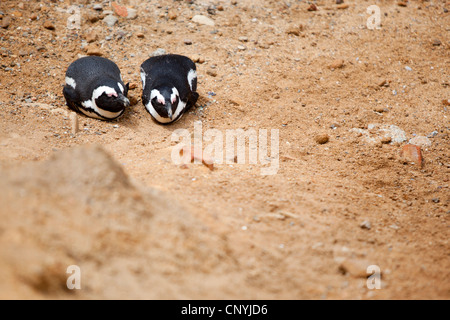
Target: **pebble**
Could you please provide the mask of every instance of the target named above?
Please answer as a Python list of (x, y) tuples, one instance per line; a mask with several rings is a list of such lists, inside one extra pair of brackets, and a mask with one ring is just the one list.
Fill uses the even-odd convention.
[(166, 54), (166, 50), (161, 48), (159, 48), (155, 50), (151, 55), (152, 56), (157, 56), (164, 55)]
[(246, 47), (242, 45), (240, 45), (236, 48), (241, 51), (247, 50), (246, 49)]
[(92, 43), (93, 44), (89, 44), (86, 48), (87, 55), (92, 56), (103, 56), (103, 52), (101, 50), (97, 45)]
[(191, 60), (194, 62), (202, 64), (205, 62), (205, 59), (199, 55), (197, 54), (195, 54), (191, 56)]
[(242, 37), (239, 37), (239, 41), (244, 42), (248, 42), (248, 38), (244, 36), (240, 36)]
[(211, 76), (214, 77), (218, 76), (217, 75), (217, 72), (215, 70), (209, 69), (206, 73)]
[(47, 20), (48, 21), (45, 21), (43, 25), (44, 27), (45, 28), (49, 30), (55, 30), (55, 27), (51, 21)]
[(118, 18), (112, 15), (110, 15), (106, 16), (103, 20), (107, 25), (108, 27), (112, 27), (117, 23), (118, 19)]
[(94, 10), (99, 11), (103, 10), (103, 4), (94, 4), (93, 7)]
[(133, 8), (127, 8), (127, 11), (128, 13), (126, 18), (130, 20), (136, 19), (138, 15), (137, 10)]
[(397, 5), (402, 7), (406, 7), (407, 6), (407, 2), (405, 1), (398, 1)]
[(340, 4), (335, 8), (339, 9), (344, 10), (342, 9), (346, 9), (350, 6), (347, 4)]
[(33, 21), (35, 21), (38, 17), (36, 13), (32, 13), (30, 16), (30, 20)]
[(360, 228), (369, 230), (371, 229), (371, 225), (370, 221), (366, 220), (364, 221), (360, 224)]
[(342, 4), (344, 3), (344, 0), (336, 0), (336, 4), (339, 4), (337, 5)]
[(338, 59), (334, 61), (329, 65), (329, 68), (333, 70), (336, 69), (343, 68), (345, 61), (341, 59)]
[(12, 21), (12, 20), (10, 16), (7, 16), (3, 18), (0, 26), (5, 29), (7, 29), (10, 25)]
[(192, 40), (188, 39), (184, 39), (183, 42), (185, 45), (192, 45)]
[(438, 136), (438, 130), (437, 132), (436, 130), (432, 132), (426, 137), (431, 138), (432, 138), (436, 136), (437, 134)]
[(400, 154), (404, 161), (408, 162), (412, 162), (420, 166), (422, 166), (422, 162), (423, 160), (421, 152), (421, 148), (418, 146), (410, 144), (406, 144), (408, 145), (403, 146)]
[(442, 44), (440, 40), (436, 39), (435, 39), (432, 44), (434, 46), (440, 46)]
[(89, 43), (95, 42), (98, 38), (98, 37), (97, 33), (93, 32), (88, 33), (85, 37), (86, 41)]
[(145, 37), (144, 33), (140, 32), (138, 33), (136, 33), (137, 38), (141, 38), (141, 39)]
[(175, 20), (177, 17), (177, 12), (174, 10), (172, 9), (168, 11), (168, 19), (171, 20)]
[(405, 69), (408, 71), (412, 71), (412, 68), (408, 66), (405, 66)]
[(192, 21), (201, 25), (215, 26), (215, 22), (211, 19), (203, 15), (195, 15), (192, 19)]
[(315, 4), (311, 4), (308, 8), (307, 10), (310, 11), (317, 11), (317, 8)]
[(319, 144), (324, 144), (328, 142), (329, 140), (329, 136), (326, 134), (320, 134), (315, 137), (315, 141)]
[(340, 265), (339, 264), (339, 269), (342, 273), (351, 275), (352, 276), (356, 278), (366, 278), (368, 277), (367, 268), (372, 264), (367, 261), (358, 259), (347, 259), (343, 261), (342, 261)]
[(432, 144), (431, 140), (428, 137), (424, 136), (418, 136), (409, 140), (409, 144), (412, 144), (421, 147), (430, 147)]
[(112, 2), (111, 5), (112, 6), (115, 13), (119, 16), (123, 17), (127, 17), (128, 13), (127, 7), (121, 6), (115, 2)]

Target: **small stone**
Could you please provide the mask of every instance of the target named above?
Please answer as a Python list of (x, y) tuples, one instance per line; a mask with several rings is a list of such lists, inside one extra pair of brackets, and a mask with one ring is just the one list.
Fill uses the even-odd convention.
[(335, 69), (339, 69), (344, 67), (344, 62), (345, 64), (344, 60), (340, 59), (338, 59), (334, 61), (329, 65), (329, 68), (333, 70)]
[(23, 4), (22, 2), (18, 4), (18, 8), (22, 10), (26, 9), (25, 8), (24, 2)]
[(218, 76), (217, 75), (217, 72), (215, 70), (209, 69), (206, 73), (211, 76), (214, 77)]
[(408, 66), (405, 66), (405, 70), (410, 71), (412, 71), (412, 68)]
[(238, 45), (237, 49), (241, 51), (247, 50), (246, 49), (246, 47), (242, 45)]
[(366, 220), (364, 221), (360, 224), (360, 228), (369, 230), (371, 229), (371, 225), (370, 221)]
[(137, 104), (138, 103), (138, 99), (134, 96), (129, 94), (128, 96), (129, 102), (130, 100), (130, 105), (133, 106)]
[(407, 1), (398, 1), (397, 4), (398, 6), (405, 7), (407, 6)]
[(387, 87), (389, 86), (389, 82), (387, 80), (383, 80), (377, 85), (381, 87), (385, 86), (383, 87)]
[(86, 47), (86, 51), (87, 55), (92, 56), (103, 56), (103, 52), (101, 50), (97, 45), (93, 44), (90, 44)]
[(26, 51), (24, 50), (20, 50), (22, 51), (19, 51), (19, 56), (23, 57), (28, 55), (30, 54)]
[(421, 148), (418, 146), (410, 144), (408, 144), (404, 146), (403, 147), (400, 154), (404, 161), (408, 162), (412, 162), (420, 166), (422, 166), (422, 161), (423, 161), (421, 152)]
[(87, 16), (87, 20), (92, 23), (94, 23), (100, 20), (100, 17), (96, 14), (90, 14)]
[(103, 5), (101, 4), (94, 4), (93, 7), (94, 10), (98, 11), (102, 11), (103, 9)]
[(324, 144), (328, 142), (329, 140), (329, 136), (326, 134), (320, 134), (315, 137), (315, 141), (319, 144)]
[(129, 90), (134, 90), (139, 86), (135, 83), (130, 83), (129, 86)]
[(183, 42), (185, 45), (192, 45), (192, 40), (188, 39), (184, 39)]
[(19, 11), (15, 11), (11, 13), (13, 14), (12, 15), (19, 18), (23, 16), (23, 14)]
[(3, 18), (1, 23), (1, 27), (5, 29), (7, 29), (10, 25), (12, 21), (11, 17), (9, 16), (7, 16)]
[(242, 37), (239, 37), (239, 41), (242, 42), (248, 42), (248, 38), (244, 36), (240, 36)]
[(177, 16), (177, 12), (174, 10), (172, 9), (168, 11), (168, 19), (171, 20), (176, 20), (178, 15)]
[(286, 30), (287, 35), (288, 34), (294, 35), (297, 36), (301, 35), (300, 34), (300, 28), (299, 28), (295, 26), (292, 26), (290, 27)]
[(89, 43), (95, 42), (98, 38), (98, 37), (97, 33), (93, 32), (90, 33), (85, 36), (86, 41)]
[(308, 8), (307, 10), (310, 11), (317, 11), (317, 8), (315, 4), (311, 4)]
[(347, 4), (340, 4), (335, 8), (339, 9), (344, 10), (342, 9), (346, 9), (350, 6)]
[(387, 111), (387, 109), (382, 106), (376, 106), (374, 109), (375, 112), (382, 113)]
[(203, 15), (195, 15), (192, 19), (192, 21), (201, 25), (215, 26), (215, 22), (211, 19)]
[(47, 20), (48, 21), (45, 21), (43, 25), (44, 27), (45, 28), (49, 30), (55, 30), (55, 27), (51, 21)]
[(30, 20), (33, 21), (37, 20), (38, 17), (36, 13), (32, 13), (30, 16)]
[(141, 38), (141, 39), (145, 37), (144, 33), (140, 32), (138, 33), (136, 33), (137, 38)]
[(344, 0), (336, 0), (336, 4), (339, 4), (337, 5), (344, 3)]
[(126, 7), (122, 6), (121, 6), (115, 2), (112, 2), (111, 5), (112, 6), (115, 13), (119, 16), (123, 17), (127, 17), (128, 15), (128, 11)]
[(442, 44), (440, 40), (439, 39), (435, 39), (432, 44), (434, 46), (440, 46)]
[(431, 140), (428, 137), (424, 136), (418, 136), (409, 140), (409, 143), (420, 147), (430, 147), (432, 144)]
[(356, 278), (366, 278), (370, 275), (367, 272), (367, 268), (372, 264), (367, 261), (363, 260), (355, 259), (345, 259), (339, 266), (339, 270), (344, 274), (348, 274)]
[(384, 137), (379, 141), (383, 144), (388, 144), (392, 142), (392, 138), (388, 136), (386, 137)]
[(196, 63), (203, 64), (205, 61), (205, 59), (199, 55), (195, 54), (191, 57), (191, 60)]
[(112, 27), (117, 23), (118, 19), (118, 18), (112, 15), (110, 15), (106, 16), (102, 21), (106, 23), (108, 27)]
[(433, 197), (432, 202), (437, 203), (441, 202), (440, 201), (440, 199), (438, 198), (434, 198)]
[(138, 14), (137, 10), (133, 8), (127, 8), (127, 13), (128, 13), (126, 17), (127, 19), (132, 20), (137, 18)]
[(159, 48), (155, 50), (151, 55), (153, 56), (157, 56), (164, 55), (166, 54), (166, 50), (162, 49), (163, 48)]
[(442, 99), (442, 104), (445, 106), (450, 106), (450, 99), (444, 99), (443, 101)]

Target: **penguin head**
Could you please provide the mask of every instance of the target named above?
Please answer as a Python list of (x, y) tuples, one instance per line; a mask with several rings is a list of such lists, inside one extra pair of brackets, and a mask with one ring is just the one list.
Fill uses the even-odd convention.
[(115, 113), (115, 112), (119, 112), (130, 105), (130, 101), (127, 97), (129, 86), (129, 84), (123, 86), (120, 82), (110, 81), (104, 82), (93, 91), (93, 99), (97, 107), (103, 110)]
[(176, 120), (177, 115), (176, 114), (177, 108), (180, 101), (179, 92), (175, 87), (164, 86), (162, 87), (156, 88), (151, 91), (150, 103), (152, 108), (151, 113), (156, 121), (163, 123), (170, 123)]

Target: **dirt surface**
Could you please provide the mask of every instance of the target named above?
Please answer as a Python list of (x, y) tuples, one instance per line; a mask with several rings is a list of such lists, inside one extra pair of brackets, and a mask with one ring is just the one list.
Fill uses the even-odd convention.
[[(450, 209), (449, 106), (450, 1), (346, 1), (339, 7), (334, 0), (315, 1), (317, 10), (309, 11), (309, 1), (168, 1), (123, 1), (119, 4), (137, 9), (136, 19), (121, 18), (110, 28), (103, 19), (111, 9), (110, 1), (0, 1), (0, 271), (0, 298), (59, 299), (99, 298), (200, 299), (450, 299), (449, 218)], [(88, 52), (109, 58), (119, 64), (124, 80), (137, 87), (129, 93), (138, 100), (118, 121), (106, 122), (79, 116), (80, 132), (71, 135), (70, 115), (62, 94), (65, 72), (70, 63)], [(262, 163), (240, 164), (225, 156), (212, 170), (201, 164), (176, 165), (171, 159), (175, 129), (186, 129), (193, 134), (196, 121), (201, 121), (203, 132), (215, 128), (225, 136), (228, 130), (242, 130), (279, 129), (279, 154), (270, 154), (271, 161), (279, 160), (279, 169), (274, 175), (261, 175)], [(159, 48), (194, 58), (197, 63), (200, 99), (196, 107), (175, 124), (164, 126), (156, 124), (142, 106), (139, 65)], [(67, 269), (72, 264), (81, 268), (81, 290), (66, 289)], [(408, 140), (421, 147), (423, 164), (399, 155)], [(381, 271), (381, 289), (367, 287), (367, 266), (376, 265)], [(380, 7), (381, 28), (373, 30), (367, 27), (369, 5)], [(215, 26), (201, 25), (191, 20), (197, 14), (213, 19)], [(68, 21), (78, 21), (80, 29), (68, 29)], [(93, 4), (103, 4), (102, 10), (94, 10)], [(79, 11), (68, 10), (74, 3)]]

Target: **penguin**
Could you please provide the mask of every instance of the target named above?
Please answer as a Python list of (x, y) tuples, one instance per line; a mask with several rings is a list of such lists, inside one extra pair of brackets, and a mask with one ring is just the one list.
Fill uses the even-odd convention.
[(65, 78), (65, 84), (63, 92), (67, 105), (70, 109), (90, 117), (103, 120), (111, 120), (116, 119), (124, 113), (126, 107), (130, 106), (130, 102), (127, 97), (130, 84), (124, 85), (119, 68), (115, 63), (108, 59), (96, 56), (87, 56), (79, 59), (75, 61), (68, 67)]
[(173, 54), (168, 54), (149, 58), (141, 66), (140, 72), (142, 81), (143, 91), (142, 100), (145, 107), (155, 121), (161, 124), (168, 124), (179, 120), (190, 107), (195, 105), (199, 96), (197, 92), (197, 78), (196, 65), (192, 60), (185, 56)]

